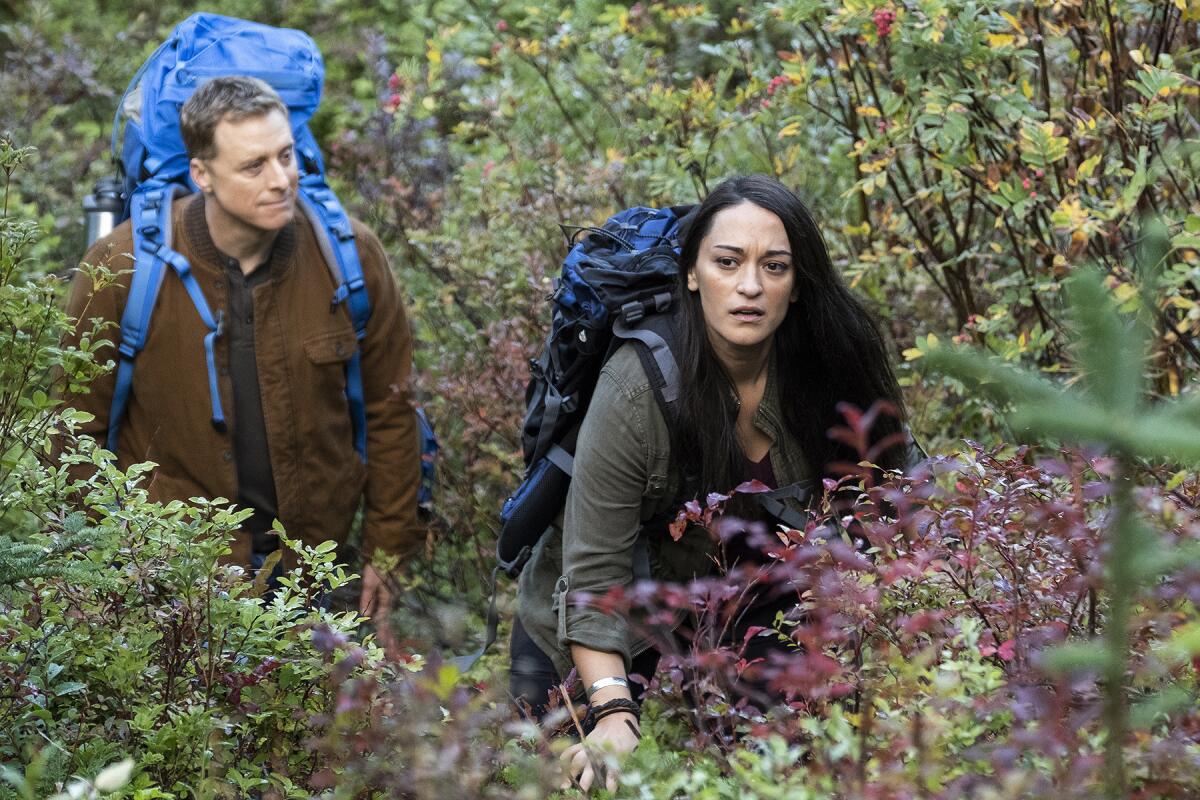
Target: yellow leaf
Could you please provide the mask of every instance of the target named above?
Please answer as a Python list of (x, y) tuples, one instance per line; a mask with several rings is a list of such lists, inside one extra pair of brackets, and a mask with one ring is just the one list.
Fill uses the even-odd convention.
[(1005, 18), (1018, 34), (1023, 34), (1023, 29), (1020, 23), (1015, 16), (1008, 12), (1001, 11), (1001, 16)]
[(1144, 63), (1144, 56), (1140, 49), (1133, 50), (1130, 50), (1128, 54), (1134, 63), (1140, 66)]
[(801, 124), (798, 122), (791, 122), (784, 126), (778, 133), (778, 138), (782, 139), (797, 135), (801, 129)]
[(422, 106), (427, 110), (431, 111), (435, 109), (436, 105), (435, 99), (431, 96), (426, 96), (422, 101)]
[(860, 115), (866, 117), (881, 117), (881, 112), (876, 108), (872, 106), (858, 106), (855, 111)]
[(931, 348), (939, 346), (939, 341), (936, 335), (932, 333), (929, 333), (926, 338), (927, 345)]
[(1091, 177), (1096, 167), (1100, 163), (1101, 155), (1097, 154), (1081, 163), (1077, 171), (1078, 178), (1086, 179)]
[(1185, 310), (1190, 310), (1196, 307), (1196, 302), (1186, 297), (1176, 295), (1171, 297), (1168, 301), (1169, 304)]
[(1129, 300), (1137, 294), (1136, 287), (1128, 283), (1121, 283), (1114, 288), (1113, 292), (1118, 302), (1123, 303)]
[(923, 357), (924, 353), (918, 348), (909, 348), (902, 351), (902, 355), (905, 361), (913, 361)]
[(1012, 46), (1016, 40), (1016, 36), (1009, 34), (989, 34), (988, 37), (989, 46), (993, 48), (1000, 48)]
[(1029, 81), (1023, 79), (1021, 87), (1022, 92), (1026, 99), (1032, 99), (1034, 92), (1033, 87)]
[(442, 64), (442, 53), (436, 46), (432, 40), (427, 40), (427, 56), (430, 63), (435, 64)]

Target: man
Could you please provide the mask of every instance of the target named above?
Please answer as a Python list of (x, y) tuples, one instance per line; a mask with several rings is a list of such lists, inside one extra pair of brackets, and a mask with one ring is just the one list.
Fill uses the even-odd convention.
[[(199, 496), (232, 498), (254, 513), (233, 545), (232, 561), (255, 567), (279, 544), (270, 527), (277, 517), (291, 535), (311, 545), (330, 539), (343, 541), (364, 495), (363, 548), (365, 558), (360, 609), (384, 621), (392, 596), (371, 560), (381, 553), (405, 558), (423, 539), (416, 517), (420, 461), (418, 432), (409, 390), (411, 339), (405, 313), (379, 240), (356, 220), (353, 228), (372, 311), (364, 340), (358, 344), (346, 304), (330, 305), (336, 284), (305, 214), (297, 214), (298, 171), (287, 109), (271, 87), (255, 78), (216, 78), (201, 86), (181, 109), (180, 125), (197, 193), (175, 202), (171, 246), (186, 258), (214, 316), (224, 319), (214, 352), (219, 397), (228, 424), (213, 425), (203, 339), (208, 332), (181, 280), (169, 271), (160, 291), (145, 346), (137, 357), (127, 415), (121, 422), (117, 452), (121, 468), (146, 460), (157, 464), (147, 484), (151, 499), (165, 501)], [(92, 246), (84, 260), (122, 273), (115, 285), (93, 293), (91, 281), (81, 272), (72, 287), (68, 308), (71, 315), (119, 322), (130, 292), (133, 240), (129, 221)], [(360, 343), (366, 412), (367, 463), (354, 450), (344, 368)], [(104, 441), (115, 383), (111, 372), (94, 381), (90, 393), (68, 398), (76, 408), (96, 415), (83, 431)], [(381, 643), (390, 647), (390, 631), (381, 625)]]

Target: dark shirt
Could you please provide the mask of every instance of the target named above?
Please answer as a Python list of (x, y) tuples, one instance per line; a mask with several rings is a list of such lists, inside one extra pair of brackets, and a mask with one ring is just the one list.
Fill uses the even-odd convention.
[(272, 532), (272, 524), (278, 513), (276, 492), (269, 454), (256, 362), (255, 345), (253, 288), (270, 280), (270, 256), (258, 267), (245, 276), (237, 260), (222, 253), (221, 257), (229, 273), (229, 317), (224, 320), (224, 334), (227, 339), (234, 406), (232, 439), (238, 480), (238, 505), (253, 510), (253, 515), (242, 525), (252, 536), (252, 550), (257, 553), (270, 552), (278, 547), (278, 538)]
[[(737, 534), (725, 542), (726, 566), (731, 567), (739, 562), (758, 564), (764, 564), (769, 561), (762, 552), (750, 545), (745, 534)], [(769, 451), (758, 463), (745, 458), (743, 472), (744, 480), (758, 480), (772, 490), (778, 488)], [(770, 527), (775, 525), (774, 519), (767, 517), (750, 495), (742, 498), (733, 511), (734, 516), (753, 521), (760, 521)]]
[(778, 488), (776, 484), (776, 479), (772, 465), (769, 450), (759, 462), (752, 462), (746, 458), (746, 474), (747, 480), (757, 480), (772, 489)]

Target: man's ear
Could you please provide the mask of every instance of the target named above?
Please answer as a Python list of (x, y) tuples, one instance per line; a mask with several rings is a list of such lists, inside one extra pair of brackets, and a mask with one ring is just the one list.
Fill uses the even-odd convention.
[(189, 167), (190, 177), (202, 193), (207, 194), (211, 192), (211, 181), (205, 164), (198, 158), (192, 158), (189, 162)]

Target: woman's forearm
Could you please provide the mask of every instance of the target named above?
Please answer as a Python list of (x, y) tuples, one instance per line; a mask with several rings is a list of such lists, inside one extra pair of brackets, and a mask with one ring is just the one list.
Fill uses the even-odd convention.
[[(601, 679), (611, 677), (625, 679), (626, 675), (623, 657), (614, 653), (594, 650), (578, 644), (571, 644), (571, 656), (585, 690)], [(627, 687), (620, 685), (609, 685), (597, 690), (594, 696), (589, 698), (592, 703), (600, 703), (616, 698), (631, 699), (631, 693)]]

